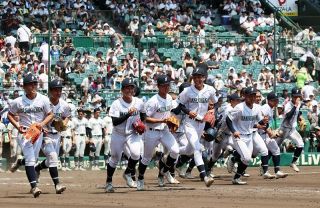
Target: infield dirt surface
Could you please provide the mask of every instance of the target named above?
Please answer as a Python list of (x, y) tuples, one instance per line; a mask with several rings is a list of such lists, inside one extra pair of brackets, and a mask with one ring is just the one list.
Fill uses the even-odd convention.
[[(224, 208), (229, 207), (240, 208), (238, 207), (254, 208), (271, 207), (275, 208), (316, 207), (320, 207), (320, 167), (300, 167), (301, 173), (295, 173), (290, 167), (283, 167), (282, 170), (291, 174), (287, 178), (283, 179), (264, 180), (261, 176), (258, 176), (258, 168), (249, 168), (247, 172), (252, 176), (245, 178), (249, 185), (240, 186), (231, 184), (232, 175), (227, 173), (226, 169), (222, 168), (216, 168), (214, 173), (217, 177), (214, 184), (209, 188), (205, 187), (204, 183), (199, 181), (199, 178), (190, 180), (177, 177), (181, 184), (177, 185), (168, 185), (163, 188), (157, 187), (157, 169), (147, 170), (145, 182), (146, 191), (138, 192), (134, 189), (126, 188), (125, 182), (122, 178), (123, 170), (116, 170), (113, 184), (116, 188), (115, 193), (108, 194), (104, 193), (104, 188), (106, 171), (78, 171), (64, 172), (60, 171), (61, 182), (67, 186), (67, 190), (61, 195), (56, 195), (48, 171), (42, 172), (39, 186), (42, 190), (42, 194), (39, 198), (35, 199), (28, 193), (30, 189), (24, 172), (13, 173), (0, 173), (0, 206), (5, 208), (10, 207), (23, 207), (40, 208), (58, 207), (62, 208), (67, 207), (87, 208), (94, 207), (109, 207), (152, 208), (177, 207), (184, 208), (195, 207), (199, 208), (214, 207)], [(193, 169), (193, 174), (197, 174), (197, 170)], [(270, 168), (271, 173), (274, 168)]]

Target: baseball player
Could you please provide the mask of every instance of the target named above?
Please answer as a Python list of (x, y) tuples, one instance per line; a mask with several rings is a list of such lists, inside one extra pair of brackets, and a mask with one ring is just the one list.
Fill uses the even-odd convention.
[[(22, 154), (20, 146), (18, 144), (18, 133), (19, 135), (18, 129), (15, 128), (12, 124), (13, 123), (9, 123), (8, 126), (9, 133), (10, 147), (10, 160), (13, 162), (17, 160), (18, 159), (23, 159)], [(19, 123), (19, 116), (15, 116), (15, 120)]]
[(74, 154), (75, 170), (78, 170), (85, 171), (84, 167), (84, 163), (83, 160), (87, 137), (88, 136), (87, 131), (88, 133), (87, 127), (88, 129), (88, 121), (84, 116), (84, 112), (82, 109), (78, 109), (78, 117), (72, 119), (73, 123), (72, 127), (73, 136), (76, 147), (76, 150)]
[(145, 117), (143, 102), (140, 98), (134, 97), (135, 91), (135, 84), (132, 78), (125, 78), (122, 82), (121, 87), (122, 97), (114, 101), (110, 107), (109, 114), (112, 119), (113, 127), (111, 138), (110, 146), (111, 152), (111, 157), (107, 166), (106, 192), (109, 193), (115, 192), (112, 183), (112, 178), (116, 168), (116, 166), (120, 160), (123, 152), (125, 153), (128, 158), (128, 164), (123, 176), (126, 181), (127, 185), (132, 188), (137, 186), (135, 182), (133, 181), (131, 176), (135, 174), (135, 168), (138, 161), (140, 157), (140, 142), (141, 138), (132, 126), (138, 119), (144, 120), (146, 116)]
[(66, 126), (69, 121), (71, 114), (71, 110), (67, 102), (60, 98), (61, 96), (63, 86), (62, 81), (58, 79), (55, 79), (49, 82), (49, 89), (50, 101), (53, 107), (54, 119), (52, 123), (48, 127), (48, 132), (45, 133), (44, 137), (44, 141), (42, 145), (42, 150), (46, 158), (46, 159), (36, 165), (35, 169), (39, 178), (41, 170), (49, 168), (49, 172), (55, 186), (56, 194), (60, 194), (66, 190), (66, 187), (60, 184), (58, 173), (58, 167), (59, 159), (58, 159), (60, 148), (60, 142), (61, 138), (60, 133), (54, 126), (54, 122), (59, 122), (60, 119)]
[(186, 136), (188, 140), (188, 146), (185, 151), (180, 153), (185, 155), (187, 151), (192, 154), (193, 152), (195, 162), (200, 174), (201, 179), (204, 180), (205, 184), (207, 187), (211, 186), (214, 181), (214, 179), (206, 175), (204, 163), (202, 157), (200, 139), (204, 129), (205, 124), (203, 121), (203, 119), (208, 110), (208, 103), (211, 99), (215, 104), (217, 101), (216, 92), (214, 88), (208, 85), (204, 84), (204, 82), (207, 76), (207, 71), (203, 68), (197, 68), (192, 72), (192, 77), (194, 84), (189, 87), (185, 88), (178, 98), (178, 102), (180, 107), (182, 111), (188, 115), (185, 122), (185, 128)]
[[(265, 143), (268, 149), (268, 150), (271, 154), (272, 160), (273, 160), (275, 176), (277, 179), (280, 178), (284, 178), (289, 175), (280, 171), (280, 149), (275, 139), (270, 139), (271, 133), (269, 127), (266, 131), (260, 130), (258, 132), (261, 136)], [(273, 119), (274, 114), (274, 109), (278, 104), (278, 98), (274, 92), (270, 92), (267, 96), (267, 103), (262, 106), (261, 109), (263, 116), (269, 117), (268, 118), (269, 123), (271, 123)]]
[(90, 150), (90, 161), (92, 161), (92, 170), (100, 170), (98, 166), (100, 155), (100, 151), (102, 146), (103, 138), (105, 137), (106, 131), (105, 127), (105, 123), (100, 117), (100, 110), (101, 109), (98, 108), (94, 109), (94, 113), (93, 117), (89, 119), (88, 125), (89, 131), (89, 138), (90, 142), (94, 144), (96, 150), (95, 152), (91, 152)]
[[(4, 123), (0, 121), (0, 160), (2, 160), (3, 145), (4, 139), (4, 134), (6, 129), (7, 129)], [(0, 166), (0, 172), (4, 172), (4, 171)]]
[[(15, 164), (10, 168), (11, 172), (16, 171), (20, 165), (25, 165), (26, 174), (30, 184), (31, 188), (31, 192), (36, 199), (41, 194), (41, 190), (37, 186), (36, 180), (37, 181), (35, 169), (35, 164), (38, 158), (39, 153), (41, 146), (43, 140), (42, 135), (32, 145), (31, 141), (24, 138), (23, 135), (31, 124), (36, 123), (38, 128), (41, 129), (47, 125), (53, 118), (52, 105), (47, 97), (37, 92), (38, 78), (30, 73), (24, 77), (23, 82), (23, 86), (25, 94), (21, 97), (15, 99), (9, 103), (9, 109), (8, 118), (12, 125), (19, 131), (18, 140), (19, 145), (21, 148), (25, 159), (18, 159)], [(20, 118), (18, 123), (15, 119), (16, 114)]]
[(63, 172), (64, 171), (71, 171), (70, 166), (70, 156), (69, 154), (74, 143), (72, 135), (73, 123), (71, 119), (71, 117), (69, 122), (68, 122), (66, 130), (62, 132), (61, 131), (62, 149), (63, 152), (61, 157), (60, 158)]
[(301, 100), (302, 96), (301, 92), (302, 91), (297, 88), (293, 88), (291, 91), (291, 97), (292, 95), (291, 101), (287, 103), (284, 107), (284, 112), (285, 116), (284, 119), (281, 124), (280, 130), (282, 131), (282, 135), (280, 139), (277, 140), (278, 144), (280, 145), (284, 140), (286, 138), (290, 139), (296, 146), (296, 148), (294, 152), (294, 156), (291, 163), (290, 167), (292, 167), (294, 171), (298, 172), (300, 171), (298, 167), (297, 166), (296, 162), (300, 156), (304, 147), (304, 143), (302, 138), (301, 136), (296, 129), (297, 125), (297, 119), (299, 114), (299, 110), (301, 106)]
[[(261, 157), (261, 161), (260, 172), (264, 179), (272, 179), (276, 177), (268, 172), (268, 162), (269, 160), (268, 149), (264, 141), (260, 135), (264, 132), (266, 132), (268, 128), (269, 118), (269, 117), (263, 114), (262, 115), (264, 118), (264, 123), (266, 124), (266, 128), (264, 129), (259, 129), (258, 132), (256, 128), (254, 131), (255, 136), (253, 136), (253, 147), (252, 158), (255, 158), (260, 152)], [(260, 105), (262, 96), (261, 97), (261, 92), (258, 90), (257, 89), (255, 103), (258, 109), (259, 107), (261, 112), (261, 110), (262, 106)]]
[(111, 135), (113, 127), (112, 124), (112, 120), (110, 116), (109, 115), (109, 109), (111, 108), (108, 108), (108, 112), (104, 119), (106, 134), (103, 140), (104, 146), (104, 153), (105, 167), (107, 168), (108, 159), (110, 155), (110, 147)]
[(146, 118), (147, 129), (144, 135), (144, 154), (139, 164), (139, 173), (137, 185), (137, 190), (144, 190), (144, 175), (147, 167), (152, 157), (155, 147), (160, 143), (166, 148), (169, 153), (165, 161), (161, 160), (159, 162), (159, 169), (158, 182), (160, 186), (164, 186), (164, 181), (163, 177), (165, 176), (169, 183), (175, 183), (174, 179), (171, 175), (169, 170), (174, 165), (179, 153), (179, 146), (175, 139), (171, 133), (167, 125), (167, 120), (171, 115), (171, 111), (173, 108), (173, 102), (172, 97), (168, 94), (170, 89), (170, 82), (169, 78), (165, 75), (159, 75), (157, 78), (158, 93), (150, 98), (145, 104)]
[(233, 139), (233, 145), (236, 151), (234, 160), (238, 162), (238, 166), (237, 171), (232, 182), (234, 184), (241, 185), (248, 184), (240, 179), (240, 178), (248, 166), (251, 159), (253, 148), (253, 142), (254, 138), (257, 134), (253, 133), (255, 129), (263, 129), (266, 127), (263, 121), (262, 114), (259, 107), (254, 103), (256, 98), (256, 90), (251, 87), (249, 87), (244, 90), (245, 95), (245, 101), (235, 106), (228, 114), (226, 118), (226, 122), (229, 129), (232, 133)]
[[(218, 108), (216, 117), (218, 122), (216, 125), (220, 126), (218, 134), (218, 138), (214, 141), (211, 160), (208, 168), (213, 167), (216, 162), (219, 158), (219, 157), (222, 153), (223, 150), (228, 151), (227, 148), (228, 145), (232, 146), (233, 144), (232, 140), (231, 133), (228, 128), (226, 122), (226, 118), (229, 112), (237, 105), (242, 101), (241, 97), (236, 93), (229, 95), (229, 103)], [(222, 139), (217, 139), (220, 138)]]

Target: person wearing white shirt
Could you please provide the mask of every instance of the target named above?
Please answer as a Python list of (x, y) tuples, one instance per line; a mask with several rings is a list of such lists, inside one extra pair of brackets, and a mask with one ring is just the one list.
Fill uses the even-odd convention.
[(204, 24), (208, 24), (211, 25), (212, 23), (212, 21), (209, 15), (208, 14), (207, 12), (204, 17), (203, 15), (200, 19), (200, 22)]
[(29, 52), (30, 42), (32, 35), (31, 30), (25, 25), (21, 24), (17, 31), (17, 35), (19, 43), (19, 47), (21, 51), (24, 50), (27, 52), (28, 50)]
[(313, 87), (315, 86), (310, 85), (309, 82), (306, 82), (302, 89), (303, 100), (306, 101), (308, 99), (310, 99), (310, 95), (314, 95), (314, 92), (317, 90)]
[(218, 91), (223, 89), (224, 87), (224, 83), (222, 79), (221, 80), (222, 76), (221, 74), (217, 74), (216, 76), (216, 80), (214, 82), (214, 88)]
[(45, 64), (47, 66), (48, 66), (49, 52), (48, 54), (49, 46), (47, 42), (46, 44), (45, 40), (41, 45), (39, 51), (42, 55), (42, 57), (41, 62)]
[(11, 32), (9, 32), (7, 37), (4, 39), (5, 43), (5, 44), (10, 43), (12, 47), (13, 46), (14, 46), (16, 42), (16, 38), (13, 36)]

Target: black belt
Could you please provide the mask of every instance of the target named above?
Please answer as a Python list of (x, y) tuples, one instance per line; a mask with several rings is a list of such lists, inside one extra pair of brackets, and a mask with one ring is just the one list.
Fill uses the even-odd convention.
[(253, 134), (254, 133), (249, 133), (247, 134), (239, 134), (243, 136), (248, 136)]
[(163, 131), (161, 129), (157, 129), (149, 128), (150, 131)]
[(48, 134), (50, 134), (55, 135), (59, 133), (60, 132), (48, 132)]
[(77, 134), (77, 136), (85, 136), (85, 134)]
[(71, 136), (62, 136), (61, 138), (71, 139)]

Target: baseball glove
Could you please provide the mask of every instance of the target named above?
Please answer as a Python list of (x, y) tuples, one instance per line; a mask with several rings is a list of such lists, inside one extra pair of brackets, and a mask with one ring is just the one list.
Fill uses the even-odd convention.
[(54, 119), (52, 122), (51, 126), (52, 126), (59, 132), (65, 131), (67, 128), (67, 126), (62, 119)]
[(269, 132), (269, 137), (273, 139), (280, 137), (284, 136), (283, 135), (283, 131), (281, 129), (277, 129), (273, 130), (270, 129)]
[(89, 149), (91, 152), (95, 152), (96, 150), (95, 144), (93, 143), (89, 143)]
[(212, 124), (215, 118), (214, 113), (213, 111), (208, 111), (204, 116), (203, 120), (204, 122), (208, 122), (208, 123)]
[(26, 140), (30, 140), (32, 144), (33, 144), (37, 141), (40, 136), (41, 132), (41, 127), (40, 129), (39, 124), (35, 123), (31, 125), (30, 125), (28, 129), (24, 134), (24, 137)]
[(180, 124), (180, 123), (179, 119), (174, 116), (170, 116), (166, 121), (167, 124), (171, 132), (176, 132)]
[(144, 123), (139, 119), (137, 119), (132, 125), (134, 130), (139, 134), (141, 135), (145, 132), (146, 128)]

